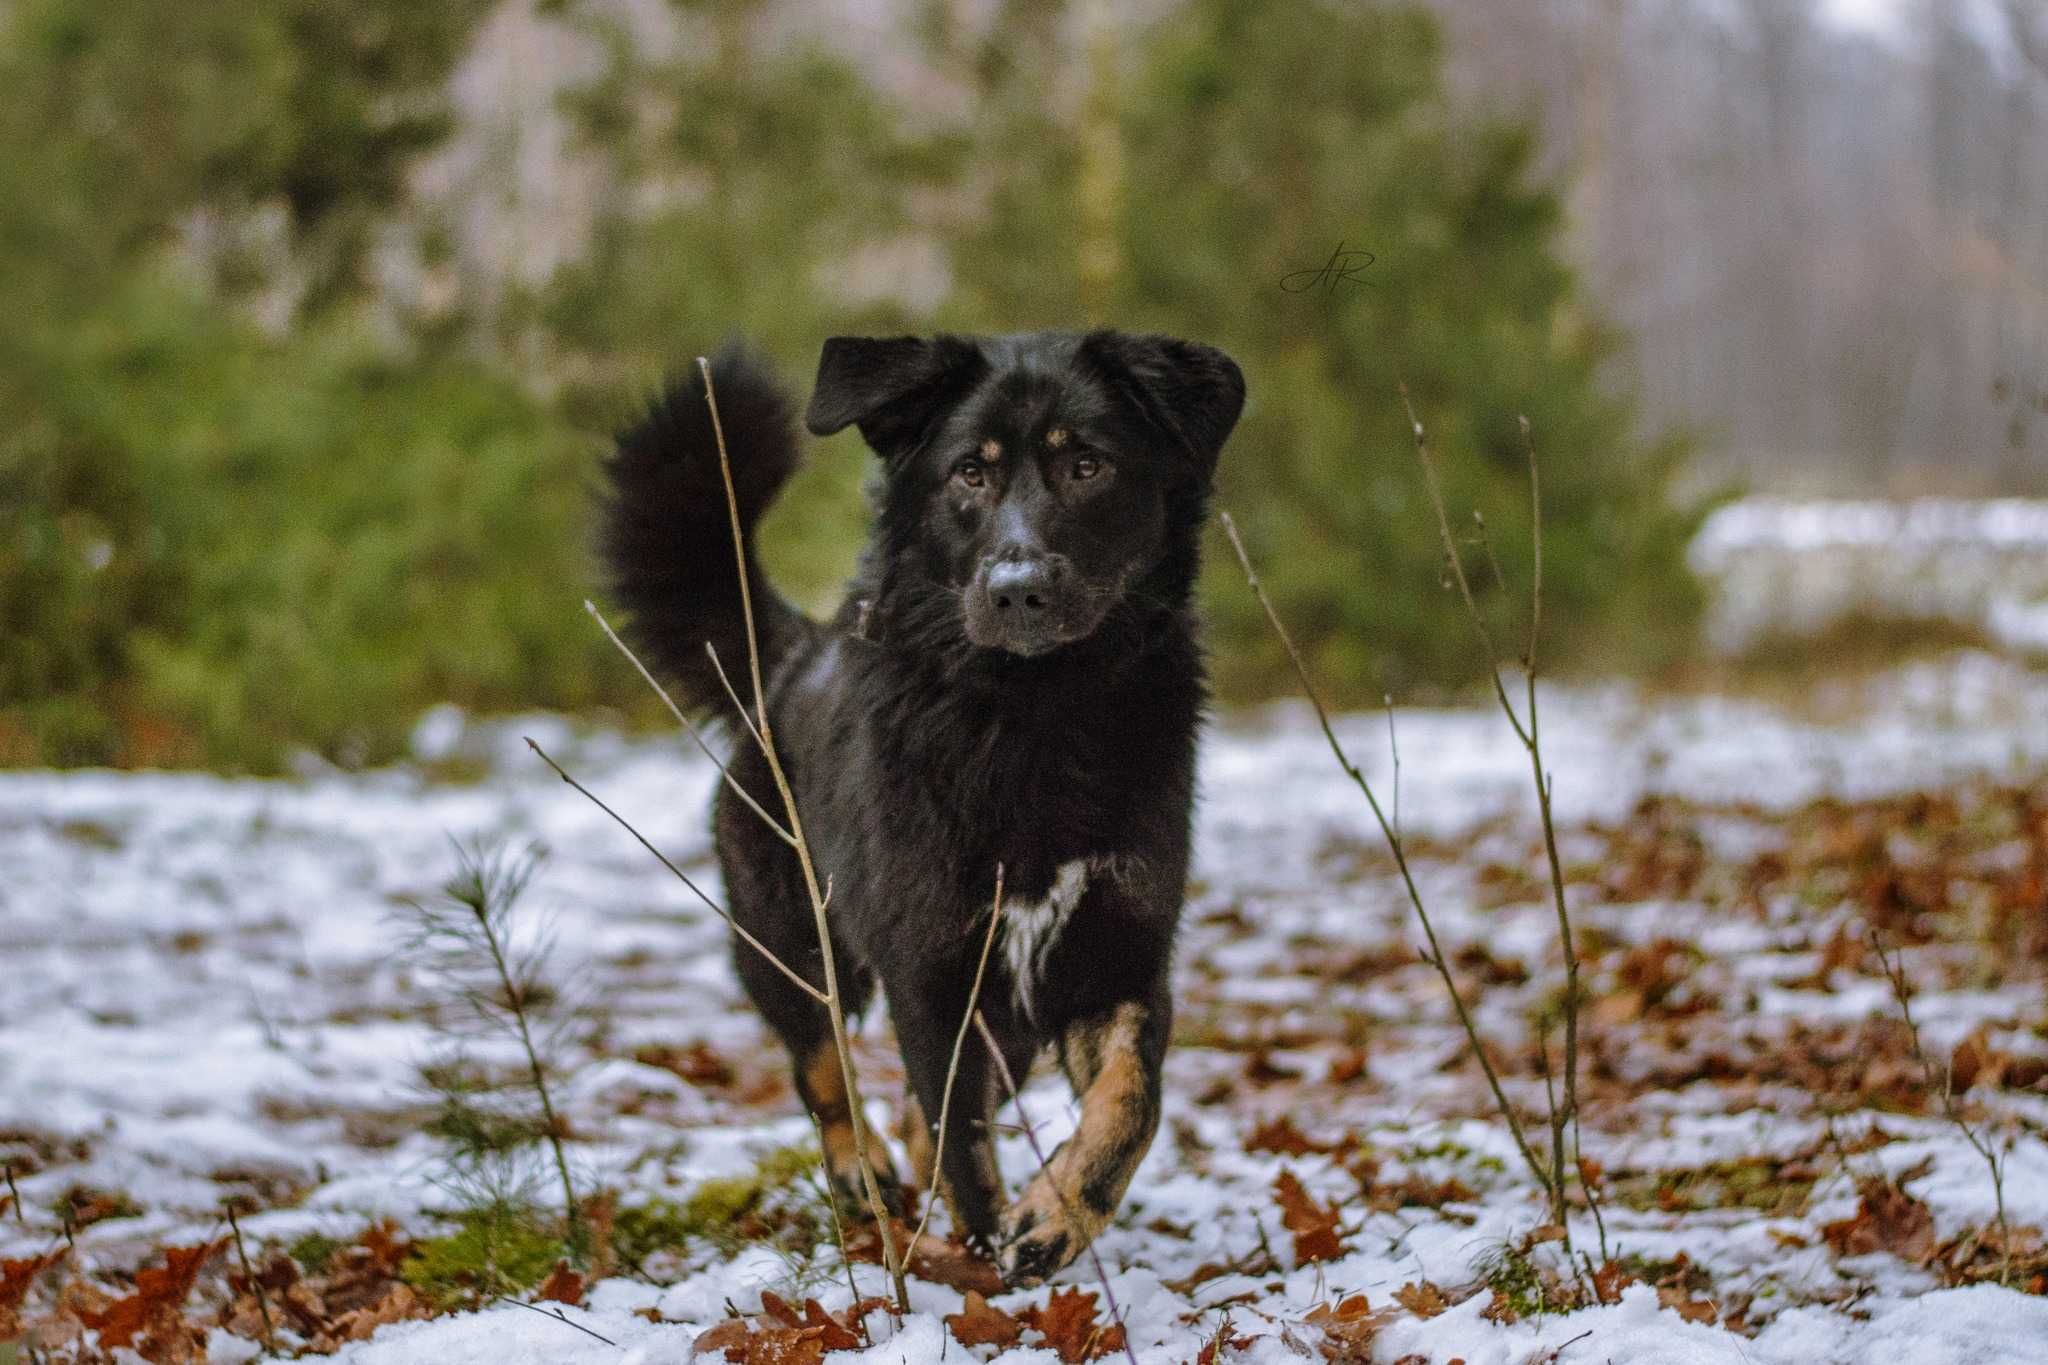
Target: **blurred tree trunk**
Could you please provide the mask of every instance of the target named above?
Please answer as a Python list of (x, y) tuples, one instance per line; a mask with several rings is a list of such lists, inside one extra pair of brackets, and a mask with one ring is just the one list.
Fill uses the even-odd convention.
[(1112, 319), (1117, 283), (1121, 272), (1120, 227), (1123, 209), (1124, 175), (1118, 90), (1119, 36), (1113, 0), (1090, 0), (1085, 7), (1088, 82), (1081, 106), (1078, 144), (1080, 159), (1077, 181), (1079, 230), (1077, 271), (1080, 301), (1088, 323), (1101, 324)]

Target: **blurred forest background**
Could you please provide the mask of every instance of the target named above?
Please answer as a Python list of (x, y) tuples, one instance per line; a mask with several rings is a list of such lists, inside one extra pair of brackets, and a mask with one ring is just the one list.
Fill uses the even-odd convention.
[[(1324, 676), (1351, 701), (1469, 682), (1394, 385), (1405, 376), (1440, 449), (1454, 506), (1483, 510), (1508, 584), (1527, 582), (1526, 487), (1516, 416), (1527, 413), (1545, 461), (1550, 659), (1585, 669), (1666, 670), (1693, 650), (1701, 601), (1684, 549), (1718, 491), (2038, 491), (2048, 450), (2048, 17), (2039, 0), (1441, 0), (1420, 4), (1010, 0), (0, 0), (0, 651), (0, 762), (280, 768), (301, 747), (351, 766), (393, 758), (427, 706), (641, 711), (643, 688), (586, 619), (588, 489), (597, 449), (664, 375), (732, 331), (758, 339), (805, 388), (823, 337), (845, 332), (1124, 324), (1216, 342), (1242, 361), (1254, 393), (1222, 485)], [(847, 570), (862, 523), (863, 453), (845, 436), (823, 444), (767, 531), (780, 581), (821, 608)], [(1231, 572), (1209, 575), (1219, 681), (1232, 699), (1279, 691), (1284, 665)], [(1372, 255), (1355, 282), (1282, 287), (1344, 247)]]

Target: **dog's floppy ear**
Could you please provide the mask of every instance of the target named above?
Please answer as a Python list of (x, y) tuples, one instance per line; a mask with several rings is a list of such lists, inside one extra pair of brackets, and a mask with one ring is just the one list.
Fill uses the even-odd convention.
[(1204, 475), (1213, 470), (1220, 449), (1237, 422), (1246, 397), (1242, 371), (1227, 354), (1211, 346), (1156, 334), (1135, 335), (1104, 329), (1087, 335), (1079, 349), (1084, 357), (1153, 424), (1185, 445)]
[(986, 366), (978, 349), (961, 338), (943, 335), (929, 339), (907, 336), (888, 338), (834, 337), (824, 343), (814, 390), (804, 421), (814, 435), (826, 436), (857, 423), (868, 444), (885, 458), (920, 440), (941, 408)]

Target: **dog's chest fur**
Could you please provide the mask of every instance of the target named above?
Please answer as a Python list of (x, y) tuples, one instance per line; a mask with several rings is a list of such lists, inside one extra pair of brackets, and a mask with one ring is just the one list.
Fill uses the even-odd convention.
[(1011, 975), (1016, 1003), (1027, 1017), (1035, 1017), (1037, 991), (1043, 983), (1050, 956), (1068, 922), (1087, 890), (1090, 876), (1090, 860), (1076, 858), (1061, 865), (1044, 897), (1035, 901), (1017, 901), (1003, 905), (1002, 947)]

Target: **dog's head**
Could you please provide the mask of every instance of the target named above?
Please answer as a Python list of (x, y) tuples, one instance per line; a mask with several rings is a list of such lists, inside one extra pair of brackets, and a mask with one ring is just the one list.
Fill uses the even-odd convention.
[(881, 516), (891, 594), (920, 597), (907, 607), (934, 625), (953, 624), (977, 648), (1035, 657), (1091, 636), (1128, 600), (1171, 603), (1184, 597), (1193, 572), (1194, 545), (1218, 454), (1244, 404), (1244, 382), (1237, 364), (1213, 347), (1161, 336), (1100, 331), (1087, 334), (1041, 333), (1007, 337), (835, 338), (826, 343), (806, 421), (813, 434), (827, 435), (854, 424), (885, 463)]

